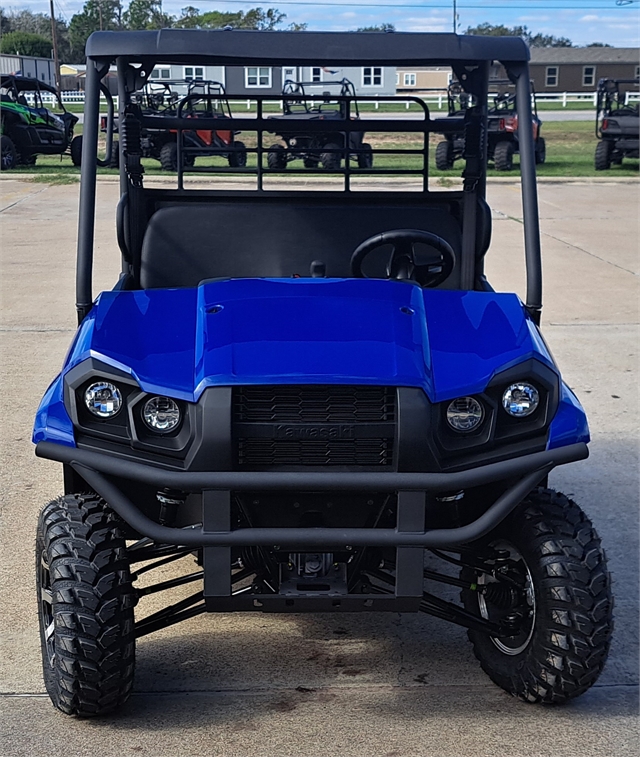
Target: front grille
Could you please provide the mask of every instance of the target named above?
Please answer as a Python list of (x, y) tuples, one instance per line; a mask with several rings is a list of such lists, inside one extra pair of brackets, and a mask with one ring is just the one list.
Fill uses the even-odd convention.
[(319, 386), (300, 386), (238, 387), (234, 390), (233, 410), (235, 422), (290, 422), (315, 423), (352, 422), (395, 422), (395, 390), (386, 387), (332, 386)]
[(233, 430), (237, 466), (245, 470), (275, 467), (306, 466), (344, 466), (369, 467), (392, 466), (396, 416), (396, 390), (388, 387), (334, 386), (312, 386), (282, 386), (236, 387), (233, 392)]
[(271, 466), (290, 465), (367, 466), (392, 465), (393, 439), (380, 438), (327, 441), (303, 440), (292, 442), (268, 439), (255, 439), (239, 438), (238, 443), (238, 463), (242, 466)]

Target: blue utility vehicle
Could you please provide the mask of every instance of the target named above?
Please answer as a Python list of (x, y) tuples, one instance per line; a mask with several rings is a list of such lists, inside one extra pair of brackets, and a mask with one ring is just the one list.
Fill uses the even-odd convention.
[[(158, 32), (95, 32), (88, 42), (77, 267), (78, 330), (60, 372), (45, 394), (35, 420), (36, 455), (63, 464), (64, 495), (43, 507), (37, 530), (38, 599), (45, 685), (54, 705), (67, 714), (89, 716), (110, 712), (127, 700), (133, 685), (136, 638), (202, 613), (423, 612), (465, 627), (481, 666), (501, 688), (529, 702), (560, 703), (583, 693), (597, 680), (607, 657), (612, 627), (610, 580), (598, 535), (578, 504), (547, 486), (553, 467), (587, 458), (589, 434), (585, 412), (562, 376), (540, 333), (542, 280), (533, 134), (528, 128), (519, 136), (527, 299), (493, 290), (483, 271), (491, 240), (491, 212), (486, 201), (487, 92), (492, 61), (502, 63), (516, 90), (519, 122), (532, 123), (528, 50), (522, 39), (403, 33), (343, 33), (165, 30)], [(303, 167), (282, 173), (267, 162), (273, 124), (262, 108), (282, 96), (258, 96), (257, 115), (233, 120), (242, 131), (249, 157), (246, 167), (194, 166), (186, 136), (194, 127), (187, 113), (170, 116), (142, 112), (134, 100), (157, 65), (307, 66), (320, 64), (339, 67), (450, 65), (471, 103), (462, 118), (434, 120), (420, 98), (417, 118), (354, 116), (355, 94), (335, 95), (343, 119), (331, 127), (345, 134), (367, 132), (376, 163), (349, 160), (321, 173)], [(115, 216), (123, 271), (113, 291), (91, 292), (101, 80), (115, 63), (118, 73), (120, 197)], [(429, 136), (446, 130), (464, 134), (464, 166), (459, 184), (429, 182)], [(141, 135), (156, 128), (175, 131), (177, 151), (175, 186), (144, 175)], [(150, 595), (191, 584), (194, 591), (154, 612), (144, 609)], [(286, 126), (306, 133), (327, 130), (321, 120), (289, 118)], [(198, 118), (198, 128), (215, 131), (229, 123), (215, 114)], [(438, 594), (439, 586), (460, 590), (460, 602)], [(148, 575), (161, 567), (162, 581)]]

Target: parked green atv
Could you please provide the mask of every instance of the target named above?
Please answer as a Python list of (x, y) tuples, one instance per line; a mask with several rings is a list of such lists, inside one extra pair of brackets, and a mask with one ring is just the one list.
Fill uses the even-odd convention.
[[(2, 74), (0, 82), (0, 97), (2, 106), (1, 125), (1, 156), (0, 165), (2, 170), (8, 170), (20, 165), (35, 165), (37, 154), (63, 154), (69, 149), (73, 138), (74, 127), (78, 120), (76, 116), (66, 111), (54, 87), (34, 79), (14, 75)], [(54, 107), (50, 109), (44, 106), (42, 92), (51, 93), (54, 97)]]

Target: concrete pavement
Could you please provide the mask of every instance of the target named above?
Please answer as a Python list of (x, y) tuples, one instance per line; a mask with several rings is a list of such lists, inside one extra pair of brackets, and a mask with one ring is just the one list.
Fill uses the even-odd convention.
[[(62, 491), (59, 465), (34, 459), (30, 432), (36, 405), (61, 363), (75, 328), (73, 283), (78, 185), (50, 186), (3, 179), (0, 205), (2, 240), (2, 472), (0, 620), (0, 756), (128, 757), (135, 755), (199, 756), (298, 755), (392, 756), (619, 757), (637, 754), (638, 612), (638, 505), (637, 406), (638, 286), (637, 185), (572, 183), (540, 186), (545, 282), (544, 333), (565, 376), (588, 410), (593, 436), (591, 459), (554, 471), (551, 484), (578, 500), (596, 524), (609, 555), (614, 581), (617, 626), (610, 661), (596, 688), (564, 708), (532, 707), (512, 699), (492, 684), (480, 670), (462, 630), (424, 615), (203, 616), (139, 640), (136, 691), (125, 711), (114, 717), (92, 722), (69, 719), (51, 707), (41, 680), (33, 570), (33, 541), (37, 513), (42, 504)], [(521, 210), (517, 183), (491, 184), (489, 200), (494, 210), (494, 242), (487, 259), (487, 274), (495, 289), (524, 292)], [(96, 240), (95, 291), (112, 286), (119, 268), (114, 222), (117, 185), (99, 184)], [(144, 612), (160, 607), (150, 596)]]

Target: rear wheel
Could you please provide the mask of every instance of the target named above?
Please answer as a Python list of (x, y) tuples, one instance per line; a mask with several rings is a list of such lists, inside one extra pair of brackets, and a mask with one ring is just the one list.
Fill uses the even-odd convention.
[(237, 168), (246, 166), (247, 162), (247, 151), (244, 143), (240, 141), (236, 141), (231, 147), (228, 157), (229, 166)]
[(13, 141), (8, 135), (2, 135), (0, 139), (0, 149), (1, 153), (0, 158), (0, 166), (1, 170), (11, 170), (17, 165), (18, 159), (18, 155)]
[(546, 157), (546, 144), (544, 138), (540, 137), (537, 141), (536, 145), (535, 154), (535, 163), (540, 165), (545, 163)]
[(110, 167), (113, 168), (119, 168), (120, 159), (119, 144), (118, 140), (113, 140), (112, 145), (112, 149)]
[(268, 149), (267, 156), (267, 164), (269, 169), (274, 170), (284, 170), (287, 166), (287, 157), (285, 148), (281, 145), (273, 145)]
[(367, 143), (362, 143), (361, 148), (359, 148), (363, 151), (358, 154), (357, 159), (358, 167), (362, 169), (369, 169), (373, 167), (373, 153), (372, 146)]
[(320, 159), (320, 162), (323, 168), (327, 170), (338, 170), (341, 166), (341, 161), (340, 146), (334, 143), (329, 143), (324, 146)]
[(606, 140), (602, 140), (597, 143), (595, 154), (595, 170), (599, 171), (610, 169), (612, 161), (612, 142)]
[(514, 145), (511, 141), (501, 141), (496, 144), (494, 151), (494, 163), (496, 171), (509, 171), (513, 169), (513, 158), (515, 150)]
[(82, 135), (78, 135), (73, 138), (71, 142), (70, 149), (71, 159), (74, 166), (79, 167), (81, 166), (82, 150)]
[(177, 172), (177, 142), (167, 142), (161, 148), (159, 157), (161, 166), (162, 169), (166, 171)]
[(126, 702), (132, 688), (135, 656), (134, 615), (135, 596), (132, 587), (124, 536), (117, 517), (96, 495), (68, 495), (47, 505), (40, 514), (36, 539), (36, 570), (41, 643), (45, 686), (54, 705), (67, 714), (85, 717), (107, 713)]
[(493, 568), (493, 575), (465, 568), (460, 576), (476, 589), (463, 589), (462, 600), (466, 610), (504, 626), (513, 623), (515, 635), (504, 638), (493, 637), (478, 631), (468, 631), (475, 653), (484, 670), (495, 683), (513, 695), (529, 702), (562, 703), (583, 693), (597, 681), (606, 661), (613, 627), (610, 579), (599, 538), (592, 525), (578, 506), (565, 496), (551, 490), (541, 489), (532, 493), (513, 514), (479, 545), (479, 554), (490, 552), (494, 556), (485, 563)]
[(438, 143), (435, 154), (435, 162), (438, 170), (448, 170), (452, 168), (454, 164), (453, 153), (453, 145), (449, 140), (445, 140)]

